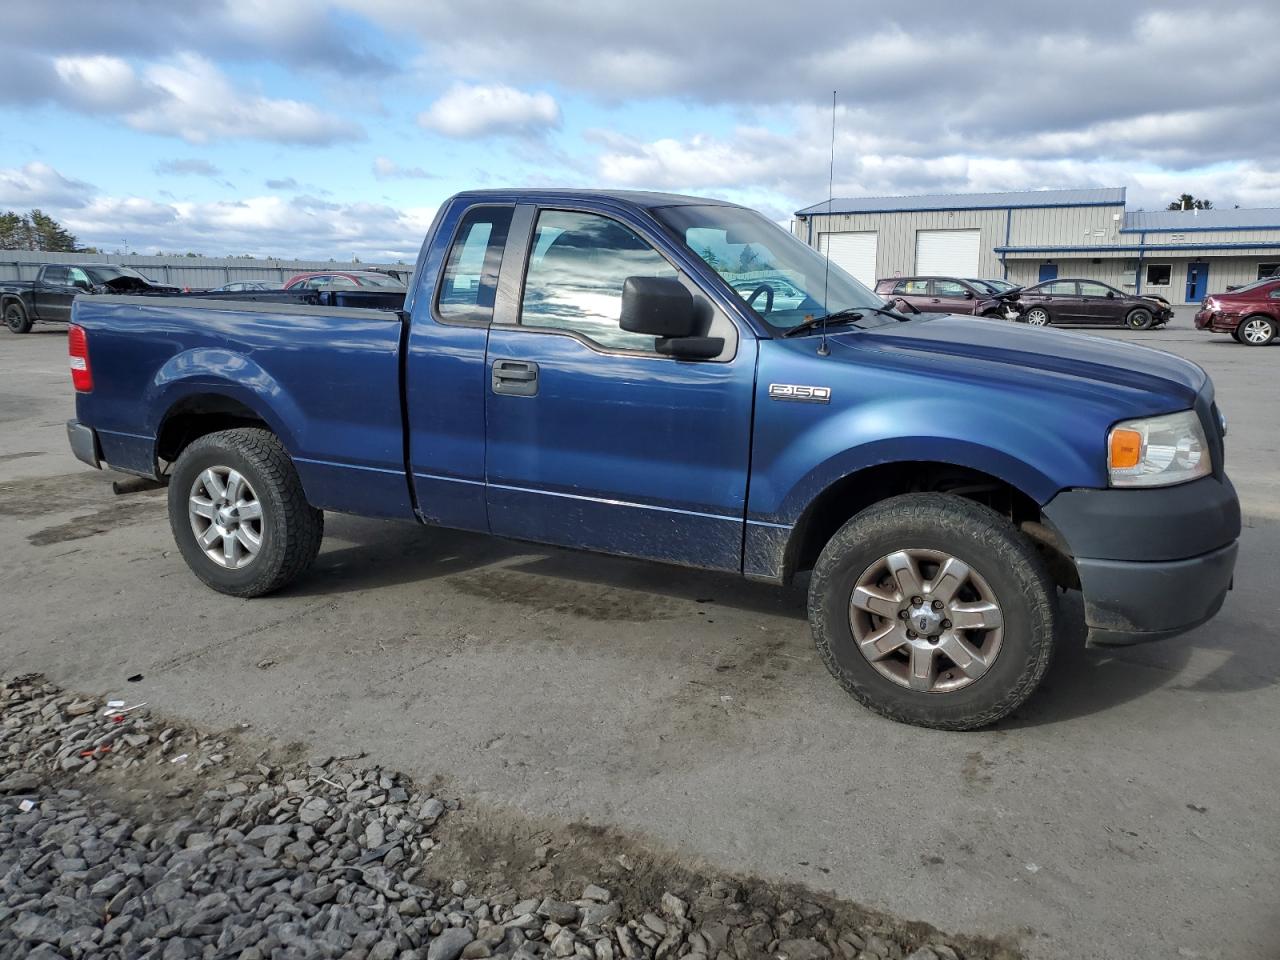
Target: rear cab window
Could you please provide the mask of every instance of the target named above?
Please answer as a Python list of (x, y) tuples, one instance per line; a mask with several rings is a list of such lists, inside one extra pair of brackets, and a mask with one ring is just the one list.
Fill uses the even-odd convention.
[(437, 320), (447, 323), (463, 323), (486, 324), (492, 320), (500, 268), (513, 213), (513, 206), (480, 206), (469, 209), (457, 227), (436, 292), (435, 311)]

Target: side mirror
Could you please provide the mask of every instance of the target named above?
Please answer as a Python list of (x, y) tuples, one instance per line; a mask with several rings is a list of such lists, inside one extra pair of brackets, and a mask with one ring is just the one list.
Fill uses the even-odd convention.
[(667, 339), (693, 337), (700, 332), (693, 297), (678, 279), (666, 277), (629, 277), (624, 280), (619, 324), (623, 330)]
[(1115, 299), (1115, 291), (1108, 290), (1105, 296), (1109, 299)]
[(975, 293), (971, 290), (965, 290), (964, 294), (964, 298), (970, 300), (974, 299)]

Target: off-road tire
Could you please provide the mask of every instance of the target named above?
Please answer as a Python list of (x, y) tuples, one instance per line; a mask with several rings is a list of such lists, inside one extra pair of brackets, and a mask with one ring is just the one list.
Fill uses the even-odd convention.
[(1145, 308), (1139, 307), (1131, 311), (1126, 317), (1125, 324), (1129, 329), (1140, 330), (1146, 330), (1151, 328), (1153, 323), (1153, 315), (1151, 311)]
[[(302, 575), (311, 565), (319, 551), (323, 535), (323, 513), (306, 502), (302, 485), (293, 463), (278, 438), (268, 430), (259, 428), (239, 428), (208, 434), (196, 440), (183, 450), (173, 468), (168, 489), (168, 510), (172, 533), (181, 553), (195, 575), (214, 590), (246, 599), (276, 592)], [(211, 560), (197, 542), (189, 514), (189, 493), (198, 475), (211, 466), (227, 466), (241, 473), (252, 487), (262, 507), (263, 525), (262, 546), (252, 562), (238, 569), (228, 569)]]
[[(1027, 700), (1043, 678), (1051, 659), (1057, 631), (1057, 605), (1054, 585), (1043, 559), (1007, 518), (977, 503), (949, 494), (924, 493), (896, 496), (872, 506), (849, 520), (826, 544), (813, 571), (808, 594), (808, 614), (816, 646), (831, 673), (852, 696), (873, 711), (899, 722), (950, 730), (968, 730), (987, 726), (1007, 716)], [(887, 554), (905, 549), (939, 550), (963, 561), (983, 576), (998, 598), (1004, 621), (1003, 644), (987, 672), (964, 688), (945, 693), (912, 691), (885, 678), (857, 648), (849, 616), (852, 588), (865, 569)]]
[(25, 334), (31, 330), (33, 323), (21, 302), (15, 300), (5, 304), (3, 308), (4, 325), (11, 332), (17, 334)]

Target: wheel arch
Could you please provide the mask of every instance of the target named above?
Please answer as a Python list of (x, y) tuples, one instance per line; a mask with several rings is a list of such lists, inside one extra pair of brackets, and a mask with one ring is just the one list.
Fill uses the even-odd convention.
[(1078, 582), (1068, 545), (1044, 519), (1040, 508), (1045, 499), (1034, 496), (1024, 478), (1015, 479), (961, 462), (936, 460), (897, 460), (873, 464), (848, 472), (828, 482), (807, 503), (790, 529), (760, 529), (753, 540), (753, 527), (748, 527), (747, 566), (772, 563), (772, 576), (762, 570), (748, 570), (748, 575), (775, 582), (789, 583), (797, 573), (811, 569), (826, 543), (848, 521), (866, 509), (893, 496), (908, 493), (950, 493), (981, 504), (1006, 517), (1038, 546), (1059, 584), (1068, 585)]
[(279, 437), (278, 432), (256, 408), (227, 393), (210, 390), (186, 394), (174, 401), (162, 416), (156, 433), (155, 456), (158, 462), (172, 464), (186, 447), (201, 437), (222, 430), (250, 426), (263, 427)]

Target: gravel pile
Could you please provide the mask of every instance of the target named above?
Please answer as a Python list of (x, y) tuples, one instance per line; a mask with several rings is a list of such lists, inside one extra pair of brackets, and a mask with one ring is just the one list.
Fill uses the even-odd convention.
[(489, 957), (535, 960), (963, 960), (1013, 955), (1002, 948), (975, 949), (920, 926), (901, 928), (872, 919), (859, 926), (840, 924), (831, 910), (808, 900), (762, 908), (734, 881), (708, 879), (683, 897), (669, 891), (645, 909), (626, 910), (606, 887), (587, 882), (560, 900), (552, 890), (516, 891), (527, 875), (480, 896), (464, 879), (438, 879), (429, 868), (443, 820), (459, 805), (418, 787), (401, 774), (362, 765), (357, 758), (280, 759), (267, 751), (247, 757), (237, 735), (207, 735), (159, 721), (144, 706), (72, 696), (30, 675), (0, 685), (0, 957), (151, 958), (162, 960), (352, 957), (374, 960), (476, 960)]

